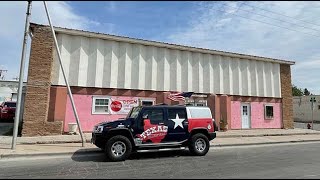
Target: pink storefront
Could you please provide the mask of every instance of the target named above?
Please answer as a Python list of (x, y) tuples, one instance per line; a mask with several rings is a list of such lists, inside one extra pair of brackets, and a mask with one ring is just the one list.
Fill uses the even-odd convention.
[(231, 104), (231, 129), (246, 129), (253, 128), (251, 129), (262, 128), (281, 128), (282, 126), (281, 111), (281, 103), (252, 102), (248, 102), (232, 101)]
[[(151, 105), (155, 103), (155, 98), (132, 97), (128, 96), (110, 96), (94, 95), (90, 95), (74, 94), (74, 101), (76, 105), (78, 114), (81, 124), (82, 129), (86, 132), (90, 132), (95, 125), (101, 122), (107, 122), (116, 120), (120, 118), (125, 118), (133, 106), (134, 107), (140, 105)], [(67, 99), (64, 126), (64, 132), (68, 132), (68, 124), (76, 122), (71, 103), (69, 99)]]
[[(281, 99), (273, 98), (259, 98), (230, 96), (224, 95), (203, 94), (203, 95), (196, 94), (186, 101), (186, 103), (192, 103), (197, 106), (206, 106), (210, 107), (214, 118), (219, 126), (221, 119), (227, 119), (228, 123), (227, 129), (247, 129), (270, 128), (283, 128), (281, 107), (282, 107)], [(125, 96), (93, 94), (74, 94), (74, 99), (83, 131), (88, 132), (92, 130), (93, 126), (101, 122), (118, 120), (120, 118), (125, 118), (131, 108), (140, 105), (153, 105), (159, 103), (165, 103), (170, 104), (174, 103), (166, 99), (166, 92), (159, 92), (147, 97), (131, 96)], [(69, 98), (66, 98), (66, 105), (63, 131), (68, 133), (68, 123), (76, 123), (75, 119)], [(159, 98), (162, 94), (163, 96)]]

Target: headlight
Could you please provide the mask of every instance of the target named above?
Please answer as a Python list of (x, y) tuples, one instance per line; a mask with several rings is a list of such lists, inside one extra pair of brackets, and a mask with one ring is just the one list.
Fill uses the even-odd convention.
[(94, 127), (94, 130), (92, 130), (96, 133), (102, 133), (104, 128), (104, 126), (98, 126)]

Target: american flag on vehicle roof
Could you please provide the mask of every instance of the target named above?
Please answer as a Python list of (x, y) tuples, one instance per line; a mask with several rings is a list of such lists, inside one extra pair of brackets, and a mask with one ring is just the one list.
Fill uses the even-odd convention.
[(192, 97), (190, 96), (194, 93), (192, 92), (172, 92), (174, 93), (170, 93), (167, 97), (169, 99), (173, 101), (184, 101), (185, 99), (185, 97)]

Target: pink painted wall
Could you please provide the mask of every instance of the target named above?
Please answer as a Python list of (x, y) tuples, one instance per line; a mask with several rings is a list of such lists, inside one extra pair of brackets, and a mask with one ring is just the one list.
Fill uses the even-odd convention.
[[(281, 103), (276, 103), (256, 102), (251, 102), (251, 128), (280, 128), (282, 127), (281, 108)], [(234, 129), (241, 129), (242, 125), (241, 118), (241, 102), (239, 101), (232, 101), (231, 106), (231, 128)], [(273, 105), (274, 111), (274, 116), (273, 120), (265, 119), (264, 114), (264, 105), (267, 104)]]
[(241, 117), (240, 108), (241, 102), (239, 101), (231, 101), (231, 129), (241, 129), (242, 124), (241, 123)]
[[(73, 95), (74, 100), (77, 110), (81, 126), (83, 131), (86, 132), (91, 132), (94, 126), (95, 125), (101, 122), (108, 121), (112, 121), (116, 120), (120, 118), (126, 117), (126, 115), (120, 115), (100, 114), (92, 114), (92, 95), (80, 95), (74, 94), (76, 95)], [(64, 132), (68, 132), (68, 123), (76, 123), (71, 103), (69, 99), (70, 98), (67, 99), (66, 112), (64, 124)], [(128, 99), (130, 98), (129, 96)]]

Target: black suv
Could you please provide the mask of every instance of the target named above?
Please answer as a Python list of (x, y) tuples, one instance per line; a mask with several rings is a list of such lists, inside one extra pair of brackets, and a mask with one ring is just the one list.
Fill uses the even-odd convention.
[(165, 148), (175, 148), (188, 147), (190, 152), (195, 155), (202, 156), (208, 152), (210, 146), (209, 141), (215, 138), (217, 127), (212, 117), (210, 109), (207, 107), (172, 106), (164, 105), (155, 105), (153, 106), (140, 106), (132, 108), (126, 118), (110, 122), (104, 122), (97, 125), (93, 129), (91, 142), (100, 148), (104, 150), (108, 158), (113, 161), (121, 161), (126, 159), (133, 151), (138, 152), (142, 150), (157, 150)]

